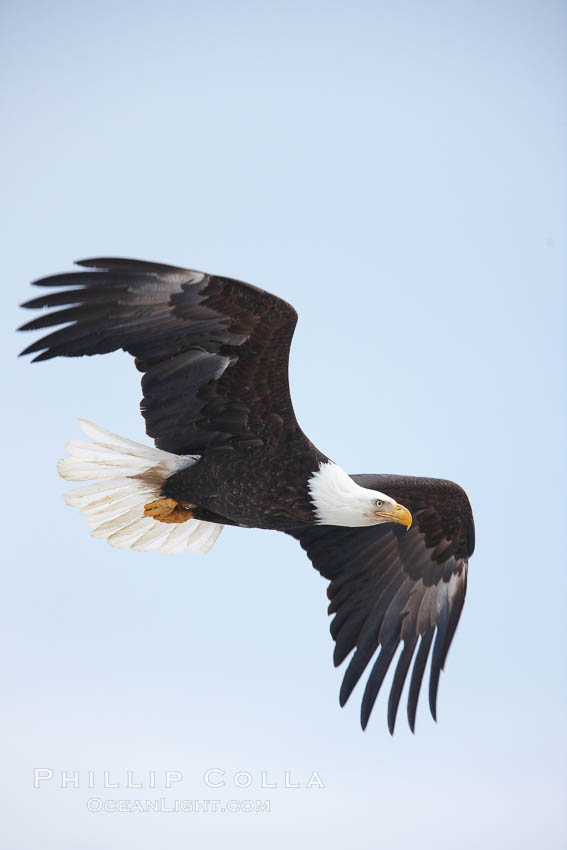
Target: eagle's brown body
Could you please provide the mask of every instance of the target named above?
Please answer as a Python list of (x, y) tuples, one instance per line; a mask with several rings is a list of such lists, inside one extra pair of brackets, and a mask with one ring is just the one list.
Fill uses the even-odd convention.
[[(239, 451), (230, 448), (208, 449), (196, 464), (176, 473), (167, 480), (162, 489), (163, 495), (174, 499), (194, 503), (192, 514), (199, 519), (252, 528), (260, 528), (285, 531), (314, 523), (313, 505), (309, 497), (307, 483), (321, 462), (328, 460), (315, 447), (307, 445), (305, 437), (298, 428), (295, 433), (286, 436), (284, 451), (279, 443), (275, 446), (269, 443), (244, 448)], [(304, 487), (289, 483), (304, 482)]]

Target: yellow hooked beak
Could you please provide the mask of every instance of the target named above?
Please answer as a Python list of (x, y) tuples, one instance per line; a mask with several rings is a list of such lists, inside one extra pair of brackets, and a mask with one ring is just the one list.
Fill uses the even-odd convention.
[(396, 504), (393, 508), (389, 509), (376, 511), (376, 515), (386, 520), (406, 526), (408, 532), (412, 524), (412, 516), (409, 510), (400, 504)]

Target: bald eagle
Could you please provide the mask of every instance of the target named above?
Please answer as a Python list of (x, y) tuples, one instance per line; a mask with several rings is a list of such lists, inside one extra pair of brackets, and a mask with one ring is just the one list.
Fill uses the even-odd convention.
[(102, 258), (80, 261), (77, 265), (91, 269), (47, 277), (34, 283), (55, 290), (24, 303), (25, 308), (53, 308), (21, 327), (21, 331), (63, 326), (29, 345), (21, 354), (36, 354), (34, 361), (125, 350), (135, 357), (136, 367), (143, 373), (141, 410), (156, 447), (144, 446), (80, 419), (87, 440), (67, 443), (68, 456), (58, 464), (61, 476), (73, 482), (94, 482), (66, 494), (66, 501), (86, 515), (94, 537), (105, 538), (110, 545), (139, 551), (208, 552), (225, 525), (278, 530), (296, 538), (328, 585), (335, 666), (352, 654), (339, 694), (342, 706), (375, 656), (362, 698), (361, 725), (365, 728), (384, 678), (401, 644), (388, 701), (388, 727), (393, 732), (402, 691), (411, 666), (407, 707), (410, 729), (414, 729), (419, 692), (430, 653), (429, 704), (435, 720), (439, 678), (465, 601), (468, 559), (474, 550), (474, 522), (466, 493), (451, 481), (393, 475), (349, 475), (311, 443), (299, 426), (293, 410), (288, 381), (288, 357), (298, 314), (287, 302), (245, 282), (177, 267), (128, 259)]

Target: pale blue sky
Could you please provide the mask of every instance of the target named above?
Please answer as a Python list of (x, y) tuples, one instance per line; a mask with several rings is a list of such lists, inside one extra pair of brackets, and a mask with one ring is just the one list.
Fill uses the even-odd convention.
[[(233, 848), (341, 847), (420, 848), (564, 848), (567, 842), (564, 499), (566, 204), (566, 5), (560, 2), (185, 2), (5, 2), (3, 14), (3, 207), (4, 475), (3, 675), (3, 810), (11, 848), (214, 848), (229, 840)], [(130, 438), (144, 440), (138, 374), (126, 355), (34, 365), (14, 357), (24, 342), (12, 332), (25, 318), (15, 305), (31, 296), (30, 279), (70, 268), (72, 259), (99, 254), (134, 256), (238, 276), (292, 301), (301, 316), (292, 350), (291, 382), (298, 419), (317, 445), (351, 472), (400, 472), (452, 478), (468, 489), (477, 522), (477, 550), (471, 564), (468, 600), (440, 687), (439, 724), (433, 724), (423, 699), (414, 737), (401, 714), (394, 739), (388, 735), (382, 698), (364, 735), (358, 726), (360, 687), (345, 711), (337, 705), (342, 670), (332, 668), (324, 583), (293, 541), (274, 533), (226, 529), (208, 557), (123, 553), (92, 539), (79, 515), (63, 505), (55, 464), (81, 415)], [(89, 813), (85, 803), (92, 795), (107, 798), (271, 799), (271, 813), (161, 814)], [(183, 786), (162, 792), (100, 789), (104, 769), (123, 780), (129, 768), (141, 775), (180, 769)], [(211, 791), (201, 778), (212, 767), (253, 773), (252, 789)], [(283, 789), (284, 770), (303, 783), (317, 769), (326, 789)], [(80, 789), (58, 788), (61, 771), (83, 770)], [(33, 791), (33, 767), (54, 769), (54, 780)], [(268, 791), (258, 786), (263, 769), (281, 787)], [(86, 770), (97, 770), (96, 791), (86, 788)]]

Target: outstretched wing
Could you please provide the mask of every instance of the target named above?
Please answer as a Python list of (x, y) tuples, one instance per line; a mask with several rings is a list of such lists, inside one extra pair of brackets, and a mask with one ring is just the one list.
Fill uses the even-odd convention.
[(366, 684), (361, 707), (361, 725), (365, 728), (383, 681), (399, 646), (403, 644), (396, 666), (388, 702), (388, 726), (393, 732), (402, 690), (414, 658), (408, 697), (408, 721), (413, 732), (420, 689), (427, 661), (433, 644), (429, 688), (430, 709), (435, 719), (439, 677), (458, 623), (465, 599), (468, 559), (474, 550), (474, 523), (468, 498), (459, 486), (448, 481), (380, 475), (356, 475), (352, 478), (362, 486), (384, 492), (406, 506), (413, 514), (413, 525), (408, 532), (391, 524), (359, 528), (316, 526), (293, 532), (317, 570), (328, 580), (329, 614), (335, 614), (330, 627), (335, 642), (334, 661), (336, 667), (354, 650), (341, 687), (340, 702), (343, 706), (376, 652), (380, 648)]
[(34, 285), (59, 288), (22, 305), (28, 308), (56, 308), (24, 325), (20, 330), (34, 330), (60, 325), (66, 325), (28, 346), (21, 354), (38, 353), (34, 360), (105, 353), (122, 348), (135, 356), (137, 368), (144, 373), (142, 410), (147, 432), (161, 449), (180, 454), (197, 454), (212, 446), (244, 447), (258, 445), (298, 429), (290, 398), (288, 378), (288, 354), (298, 315), (289, 304), (269, 293), (239, 281), (175, 267), (134, 260), (101, 258), (81, 261), (77, 264), (95, 269), (53, 276), (36, 281)]

